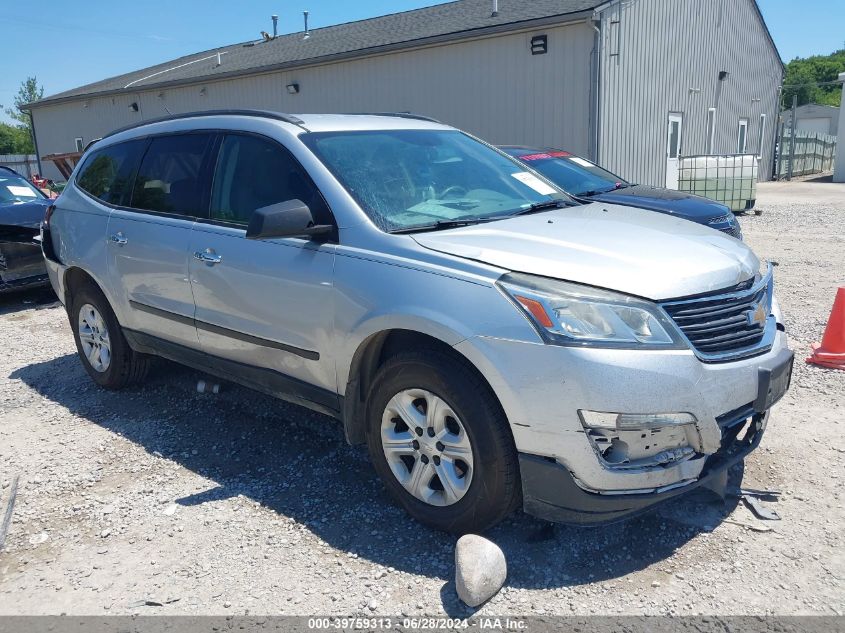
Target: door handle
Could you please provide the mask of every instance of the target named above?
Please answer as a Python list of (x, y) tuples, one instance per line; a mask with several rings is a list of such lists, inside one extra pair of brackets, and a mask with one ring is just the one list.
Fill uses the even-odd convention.
[(198, 251), (194, 252), (194, 258), (197, 260), (207, 264), (214, 265), (220, 263), (222, 260), (222, 256), (215, 253), (212, 249), (209, 248), (204, 251)]
[(128, 243), (128, 239), (122, 232), (118, 232), (118, 233), (111, 235), (109, 239), (111, 242), (119, 246), (123, 246)]

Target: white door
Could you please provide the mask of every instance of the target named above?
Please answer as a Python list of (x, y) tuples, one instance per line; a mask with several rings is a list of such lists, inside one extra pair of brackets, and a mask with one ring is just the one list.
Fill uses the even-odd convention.
[(669, 114), (668, 120), (667, 137), (667, 153), (666, 188), (678, 190), (679, 168), (679, 161), (681, 149), (683, 116), (680, 114)]

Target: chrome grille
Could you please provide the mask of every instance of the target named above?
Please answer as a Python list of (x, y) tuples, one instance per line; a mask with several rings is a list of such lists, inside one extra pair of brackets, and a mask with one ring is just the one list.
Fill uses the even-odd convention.
[(717, 362), (764, 353), (771, 346), (771, 333), (775, 325), (770, 317), (772, 283), (771, 268), (767, 276), (747, 290), (736, 290), (684, 300), (665, 302), (661, 305), (682, 331), (702, 360)]

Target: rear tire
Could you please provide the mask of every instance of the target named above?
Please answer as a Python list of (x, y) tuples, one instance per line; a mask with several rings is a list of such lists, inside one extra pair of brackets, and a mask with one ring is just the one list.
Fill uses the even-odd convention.
[(486, 382), (466, 363), (454, 356), (434, 351), (402, 353), (391, 358), (377, 372), (367, 403), (367, 443), (373, 466), (392, 495), (409, 514), (422, 523), (437, 529), (458, 534), (483, 531), (499, 522), (517, 507), (521, 500), (517, 452), (505, 414)]
[(69, 317), (78, 353), (86, 371), (95, 383), (107, 389), (117, 390), (142, 381), (147, 376), (150, 358), (131, 349), (116, 318), (107, 300), (101, 291), (93, 285), (84, 285), (73, 293), (69, 309)]

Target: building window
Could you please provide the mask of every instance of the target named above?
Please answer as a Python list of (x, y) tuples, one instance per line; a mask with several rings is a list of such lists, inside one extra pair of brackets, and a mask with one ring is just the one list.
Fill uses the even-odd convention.
[(747, 143), (748, 119), (740, 119), (739, 121), (737, 141), (737, 154), (744, 154), (747, 149)]
[(617, 19), (610, 21), (610, 57), (619, 56), (621, 48), (621, 42), (620, 21)]
[(707, 116), (707, 143), (706, 154), (714, 154), (715, 130), (715, 126), (716, 108), (709, 108)]
[(681, 115), (674, 114), (670, 114), (669, 119), (669, 129), (667, 154), (669, 159), (676, 159), (680, 157), (681, 147), (681, 126), (682, 122)]
[(766, 114), (761, 114), (760, 117), (759, 131), (758, 150), (758, 158), (762, 159), (765, 145), (766, 121)]
[(78, 152), (83, 152), (84, 150), (84, 142), (82, 137), (77, 137), (73, 140), (75, 140), (75, 145), (77, 153)]

